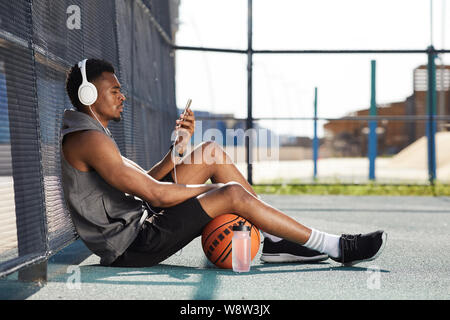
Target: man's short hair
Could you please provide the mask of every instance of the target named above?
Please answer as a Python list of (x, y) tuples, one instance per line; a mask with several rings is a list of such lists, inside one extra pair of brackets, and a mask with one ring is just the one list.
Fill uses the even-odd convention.
[[(82, 77), (80, 69), (77, 63), (68, 71), (66, 81), (66, 91), (69, 97), (72, 104), (76, 109), (81, 110), (82, 105), (78, 97), (78, 89), (82, 82)], [(88, 59), (86, 63), (86, 74), (88, 82), (92, 82), (99, 78), (102, 73), (105, 72), (115, 73), (114, 67), (108, 61), (96, 59)]]

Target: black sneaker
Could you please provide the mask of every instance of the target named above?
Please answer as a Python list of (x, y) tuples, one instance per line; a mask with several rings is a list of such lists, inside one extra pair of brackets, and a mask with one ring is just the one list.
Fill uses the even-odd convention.
[(371, 261), (377, 258), (383, 250), (387, 239), (387, 234), (383, 231), (378, 231), (365, 234), (350, 235), (344, 234), (340, 237), (339, 246), (340, 244), (341, 256), (337, 258), (330, 257), (334, 260), (341, 263), (346, 266), (351, 266), (364, 261)]
[(262, 253), (260, 260), (264, 262), (271, 263), (299, 262), (307, 263), (310, 262), (317, 262), (322, 261), (328, 259), (328, 255), (319, 252), (305, 247), (301, 245), (284, 239), (276, 242), (271, 241), (269, 238), (265, 238), (263, 246)]

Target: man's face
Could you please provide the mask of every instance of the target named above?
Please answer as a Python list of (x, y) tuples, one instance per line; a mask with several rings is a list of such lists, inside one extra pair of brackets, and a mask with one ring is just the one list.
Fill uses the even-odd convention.
[(107, 72), (103, 72), (100, 77), (93, 82), (97, 89), (98, 93), (98, 97), (96, 101), (91, 107), (94, 107), (97, 114), (105, 120), (110, 121), (108, 120), (120, 121), (124, 106), (123, 107), (123, 102), (127, 98), (120, 92), (121, 86), (117, 78), (114, 73)]

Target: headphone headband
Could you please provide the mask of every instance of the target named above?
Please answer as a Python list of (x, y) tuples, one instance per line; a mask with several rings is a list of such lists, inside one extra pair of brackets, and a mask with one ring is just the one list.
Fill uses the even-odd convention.
[(82, 83), (87, 82), (86, 69), (86, 65), (87, 59), (81, 60), (83, 61), (78, 62), (78, 66), (81, 72), (82, 78)]

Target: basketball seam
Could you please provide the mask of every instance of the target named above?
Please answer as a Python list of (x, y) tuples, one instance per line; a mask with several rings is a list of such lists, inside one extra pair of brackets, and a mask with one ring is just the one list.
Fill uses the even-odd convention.
[(223, 263), (228, 257), (232, 251), (232, 249), (231, 247), (228, 251), (228, 252), (225, 256), (221, 261)]
[[(222, 257), (224, 253), (230, 246), (232, 242), (231, 240), (219, 256), (214, 262), (214, 264), (216, 264), (218, 260)], [(230, 250), (231, 252), (231, 249)]]
[(237, 219), (241, 218), (242, 217), (238, 216), (232, 220), (226, 222), (222, 224), (210, 232), (202, 244), (203, 247), (204, 245), (212, 234), (216, 231), (223, 226), (236, 220)]

